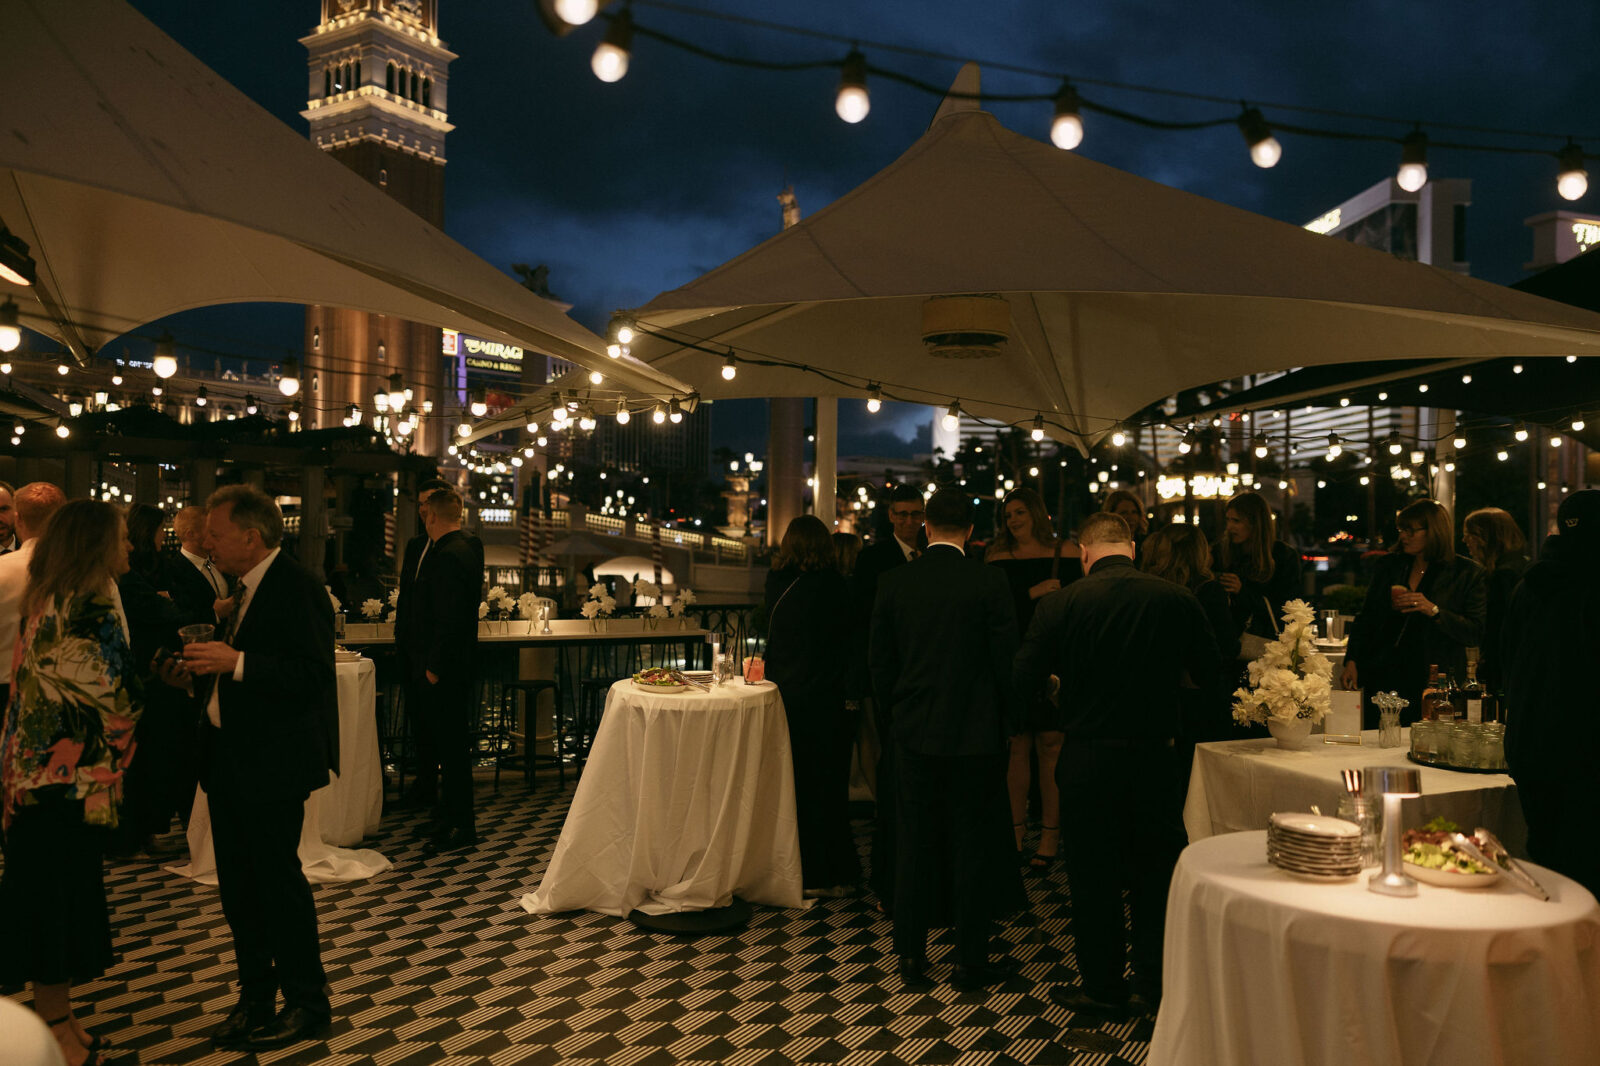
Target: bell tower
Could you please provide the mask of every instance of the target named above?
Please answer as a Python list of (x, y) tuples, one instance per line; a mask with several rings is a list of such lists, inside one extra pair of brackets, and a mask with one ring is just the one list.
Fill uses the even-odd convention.
[[(442, 227), (445, 135), (453, 128), (447, 117), (448, 66), (455, 57), (437, 36), (438, 0), (322, 0), (320, 24), (300, 41), (308, 50), (308, 103), (304, 113), (312, 142), (431, 224)], [(358, 405), (366, 422), (374, 413), (373, 394), (386, 390), (391, 374), (400, 373), (418, 405), (425, 399), (439, 405), (444, 387), (440, 329), (365, 312), (314, 305), (307, 308), (302, 398), (307, 426), (341, 425), (350, 404)], [(415, 449), (432, 455), (443, 448), (444, 436), (423, 420)]]

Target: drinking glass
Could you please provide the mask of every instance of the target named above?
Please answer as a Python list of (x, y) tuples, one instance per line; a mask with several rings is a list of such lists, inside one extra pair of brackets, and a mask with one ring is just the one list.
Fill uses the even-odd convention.
[[(1380, 710), (1379, 717), (1379, 747), (1384, 748), (1400, 747), (1402, 743), (1402, 731), (1400, 721), (1400, 712), (1396, 710)], [(1417, 749), (1417, 741), (1414, 722), (1412, 745), (1413, 750)]]
[(744, 679), (747, 684), (761, 683), (764, 679), (764, 659), (760, 656), (752, 656), (746, 659), (744, 666)]
[(722, 684), (730, 682), (734, 676), (734, 666), (731, 655), (720, 653), (715, 657), (714, 668), (715, 679), (718, 684)]
[(185, 646), (193, 643), (208, 642), (213, 639), (215, 631), (214, 625), (205, 623), (197, 623), (178, 628), (178, 635)]
[(1336, 641), (1342, 638), (1344, 625), (1342, 617), (1337, 610), (1325, 610), (1321, 612), (1323, 638), (1329, 641)]
[(1378, 865), (1380, 858), (1380, 840), (1378, 824), (1378, 804), (1369, 797), (1347, 793), (1340, 798), (1337, 810), (1337, 817), (1352, 822), (1361, 828), (1361, 861), (1364, 868)]

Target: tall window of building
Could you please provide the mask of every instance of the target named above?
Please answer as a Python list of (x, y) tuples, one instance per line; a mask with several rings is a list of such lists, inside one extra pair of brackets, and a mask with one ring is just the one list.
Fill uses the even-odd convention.
[(328, 97), (332, 95), (332, 72), (330, 68), (325, 68), (324, 75), (324, 98)]
[(419, 94), (419, 80), (417, 72), (413, 71), (410, 77), (410, 98), (414, 103), (417, 99)]
[(424, 107), (431, 107), (431, 79), (423, 78), (421, 85), (421, 102)]
[(1467, 262), (1466, 230), (1467, 204), (1455, 204), (1453, 208), (1452, 249), (1452, 257), (1454, 262)]
[(395, 92), (396, 70), (394, 63), (390, 62), (386, 68), (386, 90), (391, 94)]

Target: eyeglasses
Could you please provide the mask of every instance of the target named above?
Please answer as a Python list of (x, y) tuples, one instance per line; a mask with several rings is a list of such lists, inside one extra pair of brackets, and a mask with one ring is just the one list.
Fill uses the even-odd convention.
[(924, 510), (904, 511), (905, 510), (898, 511), (892, 509), (889, 511), (891, 518), (922, 518), (925, 514)]
[(1427, 532), (1427, 527), (1424, 525), (1402, 525), (1397, 527), (1400, 534), (1419, 534)]

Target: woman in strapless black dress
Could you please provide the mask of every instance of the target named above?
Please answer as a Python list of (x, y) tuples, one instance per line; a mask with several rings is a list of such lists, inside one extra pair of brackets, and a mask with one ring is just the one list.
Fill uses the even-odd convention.
[[(1004, 572), (1011, 587), (1020, 635), (1026, 633), (1038, 601), (1083, 574), (1077, 545), (1055, 534), (1038, 492), (1021, 487), (1008, 494), (1001, 503), (996, 534), (984, 559)], [(1059, 854), (1059, 797), (1055, 772), (1064, 737), (1059, 708), (1042, 698), (1030, 704), (1020, 716), (1025, 730), (1011, 739), (1008, 784), (1016, 846), (1021, 851), (1035, 752), (1039, 777), (1041, 837), (1030, 867), (1045, 871)]]

